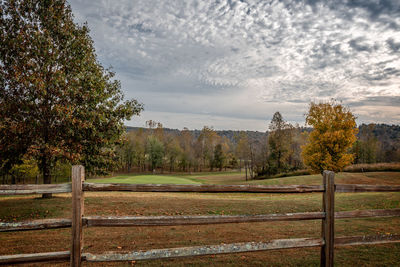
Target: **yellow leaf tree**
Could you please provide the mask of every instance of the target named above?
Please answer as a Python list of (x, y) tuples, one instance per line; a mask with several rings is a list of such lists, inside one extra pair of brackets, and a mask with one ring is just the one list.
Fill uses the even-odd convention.
[(312, 102), (309, 109), (308, 114), (306, 114), (306, 123), (314, 128), (310, 134), (307, 144), (303, 147), (302, 154), (304, 163), (316, 172), (321, 172), (324, 170), (329, 170), (337, 172), (342, 170), (346, 166), (353, 162), (354, 155), (348, 152), (356, 140), (356, 135), (358, 131), (356, 127), (355, 117), (348, 108), (334, 101), (316, 104)]

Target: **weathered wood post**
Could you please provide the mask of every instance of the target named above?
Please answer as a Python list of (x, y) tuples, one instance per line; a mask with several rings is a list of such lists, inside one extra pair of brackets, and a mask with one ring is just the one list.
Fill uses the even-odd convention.
[(83, 166), (79, 165), (73, 165), (72, 168), (72, 231), (72, 240), (70, 260), (70, 266), (75, 267), (81, 267), (81, 257), (83, 245), (82, 219), (84, 211), (84, 204), (83, 185), (85, 174)]
[(334, 264), (334, 203), (335, 191), (334, 176), (334, 172), (330, 171), (323, 171), (323, 185), (325, 190), (323, 194), (323, 205), (322, 209), (325, 214), (325, 219), (322, 220), (322, 238), (325, 243), (321, 249), (321, 266), (328, 267), (332, 267)]

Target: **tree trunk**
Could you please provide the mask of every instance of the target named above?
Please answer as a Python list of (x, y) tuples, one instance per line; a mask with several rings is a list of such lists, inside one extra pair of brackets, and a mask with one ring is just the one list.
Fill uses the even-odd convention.
[(247, 181), (248, 180), (247, 171), (247, 164), (245, 161), (245, 165), (244, 168), (245, 166), (245, 170), (246, 176), (245, 174), (246, 180)]
[[(46, 156), (44, 156), (42, 157), (41, 166), (43, 178), (43, 183), (46, 184), (51, 184), (50, 166), (50, 163)], [(52, 198), (52, 194), (50, 193), (44, 193), (43, 195), (42, 193), (42, 198)]]

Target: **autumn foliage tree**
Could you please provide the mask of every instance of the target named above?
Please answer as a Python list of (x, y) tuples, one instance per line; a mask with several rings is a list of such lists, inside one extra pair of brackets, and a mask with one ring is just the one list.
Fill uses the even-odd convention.
[(275, 112), (271, 121), (269, 128), (270, 132), (268, 137), (269, 151), (270, 153), (269, 160), (272, 166), (272, 169), (274, 169), (273, 173), (278, 173), (284, 171), (287, 160), (289, 156), (289, 148), (290, 146), (292, 133), (291, 132), (292, 126), (284, 120), (280, 112)]
[(318, 173), (324, 170), (340, 171), (346, 166), (352, 163), (354, 156), (349, 151), (356, 139), (357, 130), (356, 126), (355, 117), (349, 109), (338, 103), (332, 101), (324, 103), (311, 103), (306, 119), (306, 123), (312, 126), (313, 130), (309, 136), (308, 142), (303, 148), (302, 154), (305, 164)]
[(83, 163), (89, 172), (102, 172), (113, 164), (114, 147), (120, 140), (120, 136), (125, 130), (123, 121), (141, 112), (143, 106), (135, 100), (124, 101), (120, 83), (113, 79), (114, 74), (101, 66), (97, 60), (92, 40), (89, 35), (89, 30), (86, 24), (81, 26), (74, 23), (70, 6), (63, 0), (8, 0), (0, 2), (0, 158), (0, 165), (9, 167), (21, 160), (23, 156), (27, 154), (37, 159), (45, 183), (51, 183), (50, 170), (58, 160), (64, 159), (74, 163)]

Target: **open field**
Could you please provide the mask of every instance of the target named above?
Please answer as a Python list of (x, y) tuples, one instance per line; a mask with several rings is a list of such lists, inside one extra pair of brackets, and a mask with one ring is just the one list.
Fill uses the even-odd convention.
[[(320, 174), (297, 176), (278, 178), (272, 178), (261, 180), (250, 180), (246, 181), (244, 172), (219, 172), (215, 173), (176, 174), (156, 175), (151, 174), (145, 175), (127, 174), (115, 176), (110, 178), (90, 179), (87, 181), (98, 183), (122, 183), (155, 184), (159, 183), (172, 184), (252, 184), (275, 185), (302, 184), (321, 184), (322, 179)], [(356, 173), (349, 173), (343, 172), (335, 175), (335, 183), (352, 184), (400, 184), (400, 172), (378, 172)]]
[[(294, 212), (320, 211), (322, 194), (318, 193), (298, 194), (202, 193), (136, 193), (114, 192), (85, 192), (85, 215), (163, 215), (260, 214)], [(84, 248), (86, 252), (99, 253), (106, 251), (125, 251), (142, 249), (175, 247), (250, 241), (262, 241), (281, 238), (320, 237), (321, 224), (320, 220), (310, 221), (228, 224), (217, 225), (185, 226), (100, 228), (87, 228), (84, 232)], [(137, 262), (137, 266), (207, 266), (211, 265), (216, 266), (319, 266), (319, 249), (308, 248), (265, 252), (248, 253), (166, 260)], [(17, 221), (42, 218), (67, 218), (71, 216), (71, 194), (60, 194), (52, 199), (42, 199), (37, 196), (17, 196), (0, 198), (0, 220), (5, 221)], [(69, 250), (70, 229), (54, 230), (0, 233), (0, 254), (11, 254)], [(396, 266), (400, 260), (400, 244), (389, 244), (385, 245), (345, 247), (335, 249), (335, 261), (337, 266)], [(223, 173), (221, 174), (203, 174), (168, 176), (154, 176), (150, 175), (126, 176), (103, 179), (95, 182), (123, 182), (120, 180), (150, 183), (179, 183), (183, 181), (194, 183), (236, 184), (245, 183), (242, 173)], [(336, 220), (336, 236), (363, 235), (372, 235), (380, 233), (400, 234), (400, 217), (387, 218), (344, 219)], [(400, 207), (400, 193), (336, 193), (336, 211), (360, 209), (384, 209)], [(400, 184), (400, 173), (374, 173), (341, 173), (336, 176), (336, 183), (393, 184)], [(321, 176), (313, 175), (254, 181), (248, 183), (269, 184), (321, 184)], [(98, 264), (85, 264), (85, 266), (110, 266), (110, 263)], [(132, 263), (115, 263), (111, 266), (130, 266)], [(68, 266), (68, 264), (59, 264), (59, 266)]]
[(147, 184), (145, 183), (154, 184), (199, 184), (200, 182), (193, 179), (183, 177), (167, 175), (121, 175), (114, 177), (110, 178), (96, 179), (90, 180), (91, 182), (102, 183), (121, 183), (142, 184)]

